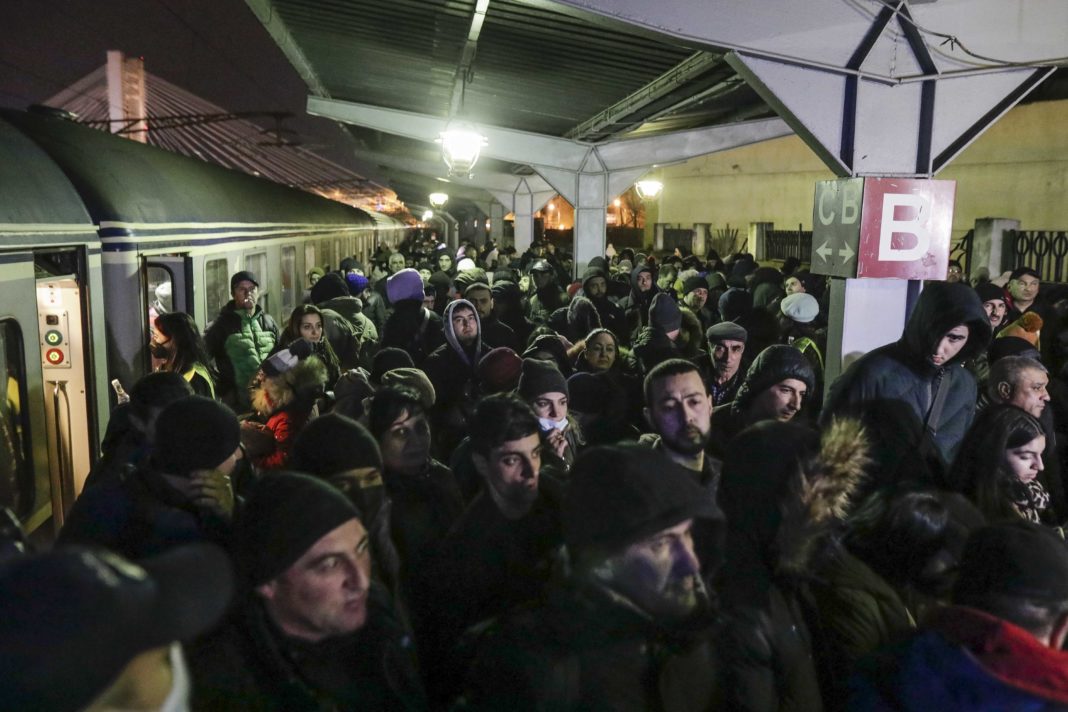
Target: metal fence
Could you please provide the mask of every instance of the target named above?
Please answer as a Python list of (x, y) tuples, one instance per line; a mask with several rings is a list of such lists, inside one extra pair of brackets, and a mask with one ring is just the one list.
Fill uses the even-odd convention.
[(1044, 282), (1064, 282), (1068, 267), (1066, 260), (1068, 256), (1068, 231), (1022, 231), (1010, 230), (1006, 232), (1010, 240), (1013, 268), (1027, 266), (1036, 270)]
[(969, 230), (965, 235), (955, 242), (951, 244), (949, 259), (958, 261), (961, 265), (963, 274), (965, 279), (969, 279), (972, 273), (972, 251), (974, 240), (974, 230)]
[(790, 257), (794, 257), (804, 262), (808, 262), (811, 256), (812, 242), (812, 232), (803, 230), (801, 224), (796, 231), (780, 230), (770, 230), (765, 233), (765, 258), (771, 260), (784, 260)]
[(742, 251), (747, 237), (739, 234), (739, 228), (731, 228), (728, 224), (725, 228), (714, 230), (706, 250), (710, 252), (714, 250), (721, 258), (723, 258)]

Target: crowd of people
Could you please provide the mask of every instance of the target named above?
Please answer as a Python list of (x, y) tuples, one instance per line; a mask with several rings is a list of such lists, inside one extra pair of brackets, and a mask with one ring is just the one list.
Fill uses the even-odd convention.
[(1068, 434), (1061, 334), (1041, 332), (1063, 305), (1044, 298), (1038, 273), (1026, 268), (971, 286), (957, 268), (924, 288), (899, 339), (856, 360), (830, 385), (824, 379), (828, 306), (824, 281), (795, 262), (762, 267), (749, 255), (648, 254), (611, 248), (574, 278), (570, 255), (539, 241), (522, 254), (489, 242), (449, 251), (432, 235), (416, 234), (394, 250), (309, 272), (305, 300), (281, 327), (259, 306), (257, 274), (242, 270), (231, 278), (231, 299), (203, 332), (186, 313), (158, 313), (149, 344), (153, 366), (112, 414), (101, 454), (51, 550), (33, 552), (7, 516), (0, 559), (0, 707), (23, 710), (1048, 710), (1068, 708), (1068, 553), (1062, 527), (1068, 518), (1063, 472)]

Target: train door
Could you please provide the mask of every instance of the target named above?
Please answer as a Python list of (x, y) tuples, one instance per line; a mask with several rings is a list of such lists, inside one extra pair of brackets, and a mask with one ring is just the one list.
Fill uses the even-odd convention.
[[(192, 281), (189, 277), (191, 270), (191, 259), (185, 255), (155, 255), (142, 257), (142, 280), (145, 290), (146, 317), (147, 321), (146, 332), (150, 339), (154, 332), (155, 318), (162, 314), (173, 312), (183, 312), (192, 314), (193, 305), (190, 289)], [(157, 367), (158, 363), (151, 363), (152, 371)]]
[[(50, 476), (52, 487), (52, 512), (57, 529), (62, 525), (64, 517), (81, 491), (92, 463), (91, 437), (94, 430), (90, 418), (87, 362), (90, 345), (86, 332), (86, 309), (83, 277), (77, 267), (80, 262), (75, 251), (37, 255), (38, 277), (36, 281), (38, 329), (42, 370)], [(45, 269), (46, 276), (40, 276), (43, 265)]]

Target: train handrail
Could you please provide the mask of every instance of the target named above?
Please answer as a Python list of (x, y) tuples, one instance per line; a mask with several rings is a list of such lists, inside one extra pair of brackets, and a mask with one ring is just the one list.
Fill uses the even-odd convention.
[[(63, 526), (65, 518), (64, 500), (68, 481), (73, 488), (72, 470), (73, 454), (71, 447), (70, 431), (71, 423), (69, 396), (67, 392), (67, 380), (47, 380), (47, 384), (52, 386), (53, 412), (53, 425), (56, 436), (56, 449), (58, 465), (58, 473), (50, 473), (50, 481), (52, 489), (52, 504), (53, 516), (57, 530)], [(67, 404), (67, 436), (65, 440), (61, 426), (60, 405), (60, 396), (61, 392)]]

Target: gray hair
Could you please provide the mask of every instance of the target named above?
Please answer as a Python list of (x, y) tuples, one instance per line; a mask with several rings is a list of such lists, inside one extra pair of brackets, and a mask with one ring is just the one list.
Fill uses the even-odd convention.
[(1003, 398), (998, 391), (999, 385), (1003, 383), (1008, 385), (1014, 392), (1023, 372), (1029, 370), (1038, 370), (1044, 373), (1048, 373), (1048, 369), (1039, 361), (1033, 358), (1025, 356), (1006, 356), (994, 362), (991, 366), (987, 389), (988, 395), (993, 402), (1002, 402)]

